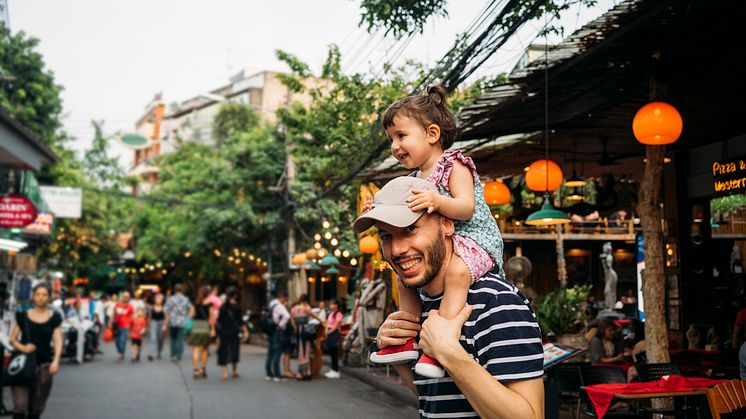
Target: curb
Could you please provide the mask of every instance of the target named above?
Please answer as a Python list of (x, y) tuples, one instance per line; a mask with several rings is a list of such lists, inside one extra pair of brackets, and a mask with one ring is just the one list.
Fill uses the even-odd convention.
[[(358, 380), (378, 390), (383, 392), (405, 404), (409, 404), (417, 408), (419, 404), (419, 398), (404, 386), (386, 381), (366, 372), (364, 369), (340, 366), (340, 372)], [(322, 363), (326, 366), (330, 366), (330, 361), (324, 358)]]

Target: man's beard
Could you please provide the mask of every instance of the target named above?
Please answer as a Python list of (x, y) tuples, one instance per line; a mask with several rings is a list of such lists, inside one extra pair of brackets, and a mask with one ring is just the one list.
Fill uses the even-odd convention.
[(413, 284), (405, 282), (404, 280), (401, 281), (404, 286), (409, 289), (418, 289), (423, 287), (430, 283), (440, 271), (444, 260), (446, 251), (445, 240), (443, 236), (439, 234), (433, 244), (428, 248), (427, 255), (427, 267), (423, 276), (418, 282)]

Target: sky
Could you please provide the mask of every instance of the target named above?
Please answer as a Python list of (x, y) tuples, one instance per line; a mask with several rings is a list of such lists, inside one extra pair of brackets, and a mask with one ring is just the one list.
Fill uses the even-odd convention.
[[(384, 38), (382, 33), (372, 36), (363, 28), (358, 27), (361, 11), (357, 0), (213, 0), (209, 2), (192, 0), (7, 0), (11, 32), (21, 31), (40, 40), (39, 50), (58, 83), (63, 86), (64, 127), (76, 139), (72, 146), (81, 153), (90, 145), (93, 134), (91, 120), (103, 120), (105, 133), (112, 135), (133, 130), (136, 121), (156, 94), (162, 92), (165, 103), (180, 101), (227, 84), (229, 77), (248, 67), (265, 70), (288, 71), (276, 58), (274, 50), (281, 49), (296, 55), (318, 73), (325, 59), (329, 44), (338, 44), (342, 51), (343, 71), (376, 74), (380, 69), (380, 63), (402, 44), (391, 37)], [(457, 34), (463, 32), (488, 4), (488, 0), (451, 0), (448, 6), (448, 18), (434, 17), (429, 20), (423, 34), (413, 39), (398, 57), (397, 64), (409, 58), (431, 66), (450, 49)], [(530, 22), (490, 60), (482, 66), (476, 76), (509, 71), (535, 36), (540, 22)], [(572, 8), (563, 16), (561, 23), (569, 33), (612, 6), (614, 0), (603, 0), (593, 9)], [(131, 169), (132, 152), (112, 140), (110, 152), (120, 157), (120, 166)]]

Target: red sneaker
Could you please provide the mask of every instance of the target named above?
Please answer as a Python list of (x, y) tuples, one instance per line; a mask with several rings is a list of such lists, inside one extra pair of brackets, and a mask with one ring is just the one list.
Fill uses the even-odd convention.
[(390, 346), (370, 354), (370, 362), (378, 364), (398, 364), (405, 363), (416, 360), (420, 354), (415, 343), (415, 339), (409, 339), (404, 345)]
[(415, 372), (420, 375), (429, 378), (443, 378), (445, 375), (445, 370), (439, 362), (435, 359), (423, 354), (419, 359), (415, 367)]

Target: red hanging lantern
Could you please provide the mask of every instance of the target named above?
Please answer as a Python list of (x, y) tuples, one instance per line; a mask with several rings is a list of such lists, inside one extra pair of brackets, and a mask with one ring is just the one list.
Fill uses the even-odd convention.
[(359, 250), (364, 254), (373, 254), (377, 252), (379, 247), (379, 243), (377, 239), (372, 236), (364, 236), (359, 242)]
[(681, 134), (683, 127), (682, 117), (675, 107), (665, 102), (656, 101), (647, 104), (640, 108), (634, 117), (632, 127), (634, 135), (640, 143), (648, 145), (664, 145), (676, 142)]
[(525, 175), (526, 184), (530, 190), (538, 192), (554, 191), (560, 187), (563, 179), (563, 174), (561, 168), (554, 162), (550, 160), (537, 160), (529, 166), (529, 168)]
[(511, 197), (509, 188), (500, 180), (488, 182), (484, 185), (484, 194), (487, 205), (501, 205), (509, 203)]

